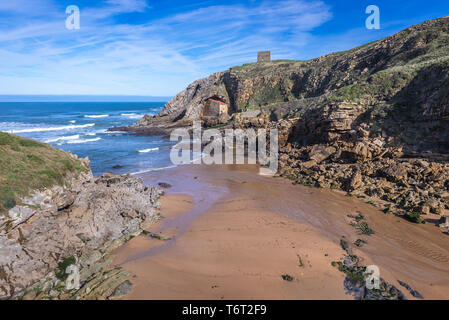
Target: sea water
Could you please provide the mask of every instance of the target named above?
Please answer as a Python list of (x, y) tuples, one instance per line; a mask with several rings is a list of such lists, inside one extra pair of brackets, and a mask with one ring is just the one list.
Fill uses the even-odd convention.
[[(109, 132), (108, 129), (114, 127), (127, 126), (135, 123), (146, 114), (154, 115), (160, 112), (164, 106), (164, 102), (0, 102), (0, 131), (11, 133), (47, 143), (56, 148), (71, 152), (81, 157), (89, 157), (93, 174), (98, 175), (107, 172), (111, 172), (119, 174), (130, 173), (131, 174), (159, 169), (171, 166), (170, 151), (175, 142), (160, 136), (137, 136), (122, 132)], [(121, 167), (115, 169), (116, 165)]]

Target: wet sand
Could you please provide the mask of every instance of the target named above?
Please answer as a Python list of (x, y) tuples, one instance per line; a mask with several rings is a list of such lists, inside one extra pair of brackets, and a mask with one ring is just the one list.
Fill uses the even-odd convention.
[[(407, 290), (398, 284), (398, 280), (404, 281), (428, 299), (449, 299), (449, 238), (433, 224), (417, 225), (391, 215), (387, 215), (359, 199), (349, 197), (340, 192), (293, 185), (287, 180), (259, 175), (256, 166), (197, 166), (193, 165), (143, 174), (144, 182), (152, 186), (164, 181), (172, 185), (162, 199), (161, 215), (165, 218), (149, 230), (169, 240), (161, 240), (145, 236), (136, 237), (117, 250), (115, 263), (122, 266), (133, 274), (133, 289), (126, 299), (354, 299), (343, 286), (345, 276), (332, 266), (331, 261), (340, 261), (344, 254), (339, 244), (343, 236), (349, 244), (360, 238), (369, 243), (360, 248), (353, 247), (354, 253), (360, 256), (364, 265), (378, 265), (380, 276), (401, 290), (408, 299), (414, 299)], [(360, 235), (355, 228), (349, 225), (350, 220), (347, 216), (361, 211), (376, 234), (369, 236)], [(284, 273), (293, 276), (294, 280), (290, 282), (282, 279)]]

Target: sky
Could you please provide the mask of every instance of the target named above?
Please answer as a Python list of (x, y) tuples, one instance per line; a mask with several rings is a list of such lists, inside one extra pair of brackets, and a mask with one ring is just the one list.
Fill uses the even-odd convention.
[[(172, 0), (0, 0), (0, 95), (109, 95), (172, 96), (186, 88), (189, 83), (215, 72), (223, 71), (233, 66), (256, 61), (258, 51), (271, 50), (273, 59), (307, 60), (337, 51), (346, 50), (392, 34), (412, 25), (428, 20), (449, 15), (449, 1), (433, 0), (422, 1), (414, 0), (292, 0), (236, 1), (200, 0), (194, 1)], [(364, 24), (369, 15), (365, 12), (368, 5), (377, 5), (380, 10), (380, 29), (367, 29)], [(80, 29), (66, 29), (66, 7), (76, 5), (80, 11)]]

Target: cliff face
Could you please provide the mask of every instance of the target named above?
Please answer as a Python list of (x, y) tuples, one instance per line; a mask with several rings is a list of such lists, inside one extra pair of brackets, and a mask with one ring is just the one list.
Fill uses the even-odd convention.
[(449, 124), (449, 16), (413, 26), (387, 38), (344, 52), (339, 52), (308, 61), (276, 61), (268, 63), (256, 63), (240, 66), (195, 82), (169, 102), (160, 115), (153, 117), (146, 116), (129, 130), (145, 134), (150, 127), (163, 126), (169, 130), (175, 125), (187, 125), (193, 120), (201, 120), (201, 110), (207, 98), (217, 97), (229, 103), (230, 119), (215, 122), (203, 121), (204, 127), (222, 124), (221, 128), (275, 128), (279, 130), (279, 174), (304, 185), (341, 189), (354, 196), (364, 199), (384, 210), (418, 223), (426, 219), (421, 217), (430, 213), (442, 215), (440, 226), (449, 227)]
[[(144, 117), (135, 127), (139, 128), (150, 127), (162, 121), (172, 122), (198, 120), (205, 100), (211, 97), (219, 97), (228, 102), (231, 114), (242, 110), (261, 109), (269, 113), (272, 119), (291, 118), (300, 117), (299, 128), (290, 139), (308, 140), (321, 139), (323, 134), (351, 130), (364, 122), (368, 124), (371, 130), (380, 132), (383, 130), (391, 135), (400, 137), (404, 143), (421, 141), (420, 144), (439, 144), (443, 148), (449, 147), (447, 143), (446, 123), (428, 123), (449, 118), (449, 18), (442, 18), (411, 27), (390, 37), (344, 52), (339, 52), (308, 61), (276, 61), (268, 63), (255, 63), (233, 68), (228, 71), (214, 74), (207, 78), (196, 81), (166, 104), (161, 114), (155, 117)], [(412, 129), (407, 123), (420, 123), (420, 130)]]
[[(4, 134), (1, 148), (5, 149), (13, 146), (17, 153), (12, 152), (8, 158), (9, 163), (39, 173), (47, 163), (37, 162), (35, 158), (22, 155), (45, 150), (47, 157), (54, 156), (55, 163), (66, 161), (81, 166), (79, 170), (70, 170), (71, 166), (65, 165), (55, 182), (43, 180), (47, 175), (37, 175), (24, 177), (23, 185), (39, 187), (28, 191), (26, 196), (18, 197), (18, 190), (8, 203), (16, 203), (6, 212), (0, 212), (0, 299), (23, 296), (30, 299), (57, 298), (80, 298), (84, 299), (105, 298), (112, 295), (114, 290), (123, 283), (128, 274), (118, 268), (105, 271), (110, 260), (109, 252), (132, 237), (138, 235), (147, 227), (158, 219), (157, 210), (159, 206), (158, 199), (161, 193), (159, 189), (143, 186), (141, 179), (129, 176), (116, 176), (109, 173), (95, 179), (91, 173), (87, 159), (79, 159), (75, 156), (34, 141)], [(75, 265), (80, 271), (81, 291), (65, 291), (66, 269), (69, 265)], [(0, 174), (3, 185), (10, 185), (14, 175), (13, 169)], [(4, 150), (0, 150), (0, 156), (5, 157)], [(23, 141), (16, 146), (16, 141)]]

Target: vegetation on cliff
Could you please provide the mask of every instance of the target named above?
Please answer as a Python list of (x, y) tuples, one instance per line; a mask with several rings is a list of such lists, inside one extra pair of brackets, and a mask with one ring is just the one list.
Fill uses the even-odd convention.
[(86, 170), (80, 161), (63, 151), (33, 140), (5, 133), (0, 132), (0, 213), (4, 213), (20, 202), (20, 198), (24, 197), (32, 190), (64, 183), (64, 178), (69, 172), (74, 174)]
[(325, 139), (327, 131), (335, 131), (335, 128), (326, 128), (328, 108), (337, 109), (343, 106), (344, 112), (352, 117), (344, 130), (354, 129), (362, 123), (367, 123), (372, 134), (385, 133), (389, 136), (395, 136), (404, 144), (423, 150), (430, 148), (436, 151), (449, 151), (449, 127), (445, 119), (449, 118), (449, 26), (449, 18), (441, 18), (413, 26), (389, 37), (343, 52), (338, 52), (307, 61), (282, 60), (269, 62), (245, 64), (194, 82), (185, 90), (167, 103), (161, 114), (153, 118), (148, 116), (142, 119), (135, 127), (139, 128), (154, 126), (161, 122), (180, 122), (200, 119), (204, 101), (211, 97), (219, 97), (229, 103), (230, 114), (247, 110), (260, 109), (270, 114), (270, 120), (299, 118), (297, 126), (303, 128), (298, 131), (294, 131), (290, 139), (302, 144)]
[[(424, 22), (383, 39), (343, 52), (334, 53), (308, 61), (277, 61), (245, 64), (196, 81), (166, 104), (162, 113), (154, 117), (146, 116), (129, 130), (145, 134), (155, 127), (172, 129), (176, 124), (185, 125), (194, 120), (203, 120), (205, 128), (221, 124), (221, 128), (279, 128), (279, 174), (303, 185), (341, 189), (383, 209), (385, 213), (402, 215), (412, 222), (421, 223), (426, 221), (425, 216), (430, 213), (441, 215), (440, 226), (449, 227), (449, 192), (449, 21), (449, 17)], [(202, 119), (203, 102), (212, 97), (229, 103), (229, 119)], [(258, 109), (259, 113), (241, 112)]]

